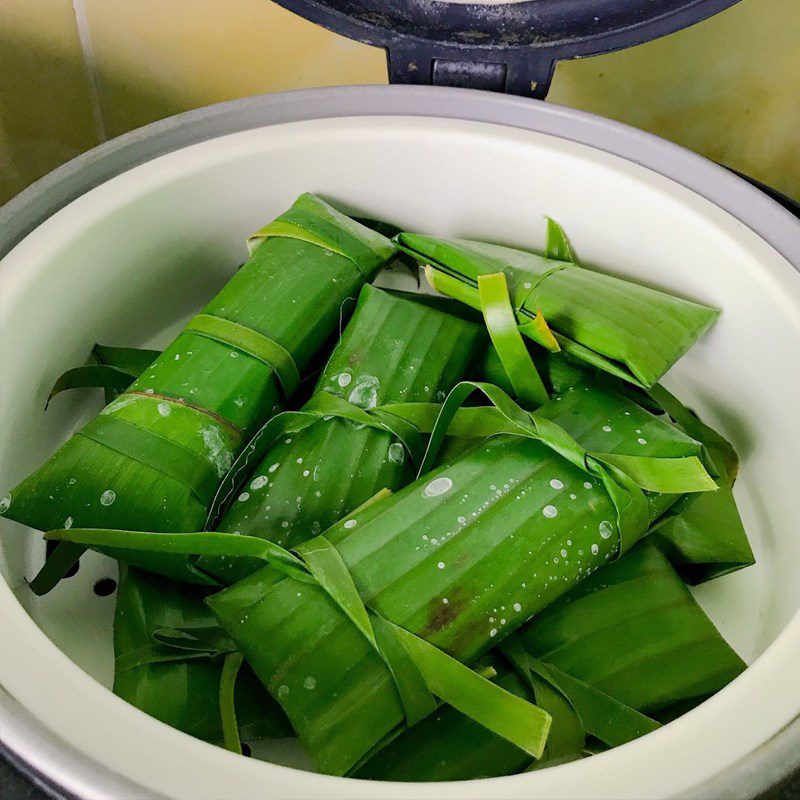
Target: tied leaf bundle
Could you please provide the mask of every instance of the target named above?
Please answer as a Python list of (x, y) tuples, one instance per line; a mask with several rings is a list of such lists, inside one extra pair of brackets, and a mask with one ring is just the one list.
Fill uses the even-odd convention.
[[(490, 392), (503, 410), (486, 424), (500, 433), (447, 466), (434, 471), (397, 494), (350, 517), (297, 551), (304, 555), (323, 538), (337, 552), (364, 604), (376, 614), (465, 663), (471, 663), (527, 620), (642, 536), (651, 522), (686, 492), (714, 486), (704, 471), (696, 471), (703, 448), (665, 421), (620, 396), (595, 387), (579, 385), (529, 418), (546, 434), (507, 434), (528, 415), (508, 399)], [(216, 616), (286, 713), (321, 771), (344, 775), (409, 717), (391, 670), (329, 593), (267, 567), (208, 600)], [(657, 466), (675, 462), (657, 481), (670, 492), (643, 494), (622, 465), (626, 464), (653, 490), (642, 465)], [(585, 449), (601, 451), (608, 469), (588, 470)], [(681, 466), (692, 462), (695, 476), (687, 481), (681, 475)], [(465, 409), (472, 425), (484, 409)]]
[[(251, 453), (240, 459), (247, 482), (238, 488), (230, 487), (233, 503), (214, 529), (266, 538), (288, 549), (318, 534), (383, 490), (395, 491), (414, 479), (425, 441), (419, 431), (391, 413), (392, 404), (440, 402), (465, 372), (483, 335), (479, 326), (408, 297), (397, 296), (368, 285), (362, 289), (356, 309), (317, 382), (315, 394), (298, 413), (289, 412), (273, 420), (272, 444), (265, 430), (267, 450), (259, 464)], [(199, 569), (231, 584), (262, 565), (255, 560), (204, 557), (198, 561)]]
[[(517, 631), (501, 649), (512, 657), (498, 656), (493, 659), (499, 685), (550, 710), (553, 720), (547, 751), (537, 768), (583, 757), (587, 750), (618, 745), (659, 726), (655, 718), (669, 720), (675, 711), (683, 712), (737, 677), (746, 666), (717, 631), (653, 541), (647, 538), (616, 562), (603, 567)], [(514, 774), (531, 766), (530, 756), (451, 708), (444, 707), (400, 735), (363, 764), (354, 775), (360, 778), (403, 781), (465, 780)]]
[(655, 528), (654, 535), (660, 546), (685, 581), (691, 584), (699, 584), (739, 570), (756, 563), (733, 493), (733, 487), (738, 471), (738, 456), (729, 442), (717, 432), (704, 423), (663, 387), (659, 385), (650, 390), (650, 396), (675, 422), (684, 432), (703, 443), (715, 467), (719, 491), (697, 496), (681, 506), (672, 509)]
[[(160, 577), (123, 566), (121, 568), (114, 624), (115, 672), (113, 689), (116, 694), (146, 713), (177, 729), (201, 739), (219, 744), (224, 740), (221, 704), (221, 686), (225, 657), (230, 650), (207, 651), (163, 645), (152, 637), (163, 628), (208, 630), (216, 625), (215, 619), (203, 601), (204, 593), (200, 588), (177, 584)], [(248, 667), (244, 667), (235, 684), (235, 705), (240, 735), (247, 739), (279, 738), (292, 735), (291, 727), (278, 705), (266, 692)]]
[[(571, 258), (572, 254), (565, 237), (556, 238), (551, 231), (547, 257), (516, 249), (467, 240), (451, 240), (405, 232), (394, 238), (399, 247), (426, 266), (426, 277), (433, 288), (476, 309), (483, 309), (479, 284), (482, 277), (502, 273), (506, 279), (514, 313), (522, 335), (552, 350), (561, 350), (580, 361), (598, 368), (640, 387), (649, 388), (674, 364), (715, 321), (719, 311), (638, 284), (578, 266)], [(550, 330), (543, 328), (541, 320), (545, 320)]]
[[(341, 303), (354, 296), (395, 251), (389, 240), (346, 217), (313, 195), (301, 195), (292, 208), (252, 238), (253, 255), (205, 308), (130, 387), (66, 442), (43, 466), (13, 489), (0, 508), (5, 516), (41, 530), (74, 526), (170, 531), (193, 530), (203, 527), (218, 484), (240, 450), (262, 423), (275, 413), (299, 382), (299, 373), (338, 326)], [(152, 558), (145, 566), (155, 569)]]

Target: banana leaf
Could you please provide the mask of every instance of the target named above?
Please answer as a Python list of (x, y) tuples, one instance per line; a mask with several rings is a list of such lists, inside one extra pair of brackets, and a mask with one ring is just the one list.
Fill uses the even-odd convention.
[[(285, 397), (295, 390), (300, 372), (337, 327), (343, 301), (356, 298), (359, 290), (395, 252), (389, 240), (351, 220), (312, 195), (302, 195), (286, 213), (251, 238), (252, 256), (207, 306), (128, 389), (68, 441), (47, 462), (8, 494), (0, 506), (4, 516), (42, 530), (74, 526), (174, 531), (201, 529), (222, 476), (253, 433), (279, 409)], [(151, 570), (158, 566), (151, 558), (146, 565)], [(197, 581), (209, 582), (198, 572)]]
[(694, 585), (737, 571), (756, 562), (732, 492), (738, 469), (738, 456), (729, 442), (702, 421), (659, 384), (651, 390), (652, 397), (684, 432), (703, 443), (716, 468), (719, 491), (697, 496), (683, 506), (670, 511), (654, 528), (653, 536), (685, 581)]
[[(231, 492), (233, 500), (215, 530), (264, 537), (289, 549), (323, 531), (383, 489), (394, 491), (412, 481), (415, 475), (414, 455), (393, 432), (341, 417), (327, 403), (332, 396), (367, 411), (388, 403), (440, 402), (463, 375), (483, 337), (481, 327), (405, 296), (397, 296), (368, 285), (362, 289), (356, 309), (317, 383), (315, 394), (301, 411), (329, 410), (309, 426), (277, 440), (250, 473), (246, 484)], [(227, 583), (233, 583), (261, 566), (260, 562), (206, 557), (197, 561), (197, 567)]]
[(62, 374), (54, 385), (48, 398), (48, 406), (52, 399), (63, 391), (84, 388), (103, 388), (106, 404), (111, 402), (131, 385), (134, 381), (162, 353), (155, 350), (110, 346), (95, 344), (85, 364), (71, 369)]
[[(400, 248), (426, 266), (426, 277), (433, 288), (477, 309), (482, 307), (479, 286), (479, 277), (500, 273), (505, 274), (520, 333), (552, 349), (559, 349), (578, 360), (599, 368), (637, 386), (649, 389), (673, 365), (714, 322), (719, 312), (712, 308), (672, 296), (666, 293), (583, 267), (564, 259), (572, 254), (570, 249), (551, 247), (551, 258), (512, 248), (466, 240), (450, 240), (413, 233), (400, 233), (394, 240)], [(547, 321), (557, 346), (552, 348), (549, 336), (541, 337), (541, 317)]]
[[(659, 383), (646, 392), (630, 387), (612, 378), (611, 383), (617, 391), (623, 392), (640, 405), (657, 413), (667, 413), (681, 430), (704, 445), (714, 465), (720, 491), (690, 496), (683, 502), (672, 507), (654, 527), (653, 535), (683, 579), (690, 584), (695, 585), (752, 565), (755, 560), (733, 493), (733, 487), (738, 469), (738, 457), (732, 445), (717, 432), (705, 424)], [(551, 396), (557, 396), (579, 381), (589, 379), (590, 374), (600, 380), (595, 369), (579, 367), (561, 353), (554, 354), (538, 349), (530, 354)], [(490, 345), (482, 353), (476, 369), (480, 378), (496, 384), (513, 396), (514, 390), (494, 347)], [(443, 458), (450, 458), (469, 447), (471, 440), (452, 437), (443, 453)]]
[[(197, 587), (182, 585), (122, 565), (121, 570), (114, 624), (114, 646), (116, 665), (113, 691), (119, 696), (146, 713), (175, 728), (198, 738), (214, 743), (224, 741), (220, 705), (220, 687), (224, 662), (222, 658), (183, 652), (159, 646), (153, 640), (154, 633), (161, 628), (205, 628), (215, 625), (215, 619), (203, 601), (205, 592)], [(236, 681), (235, 699), (241, 737), (252, 740), (290, 736), (293, 730), (277, 703), (269, 696), (250, 669), (245, 666)]]
[[(490, 387), (481, 387), (501, 409), (497, 434), (449, 465), (436, 470), (387, 499), (352, 515), (296, 551), (306, 559), (322, 550), (341, 561), (363, 603), (375, 614), (466, 664), (472, 663), (529, 619), (644, 535), (649, 524), (687, 491), (707, 490), (713, 483), (701, 466), (702, 446), (666, 422), (612, 391), (578, 384), (531, 416)], [(402, 727), (410, 715), (386, 662), (354, 624), (332, 592), (268, 566), (206, 601), (272, 695), (280, 702), (320, 770), (340, 775), (352, 770), (366, 754)], [(460, 385), (451, 396), (460, 402), (465, 392)], [(684, 483), (684, 466), (695, 474)], [(478, 424), (478, 417), (469, 413), (470, 425)]]
[[(604, 567), (539, 614), (511, 637), (524, 651), (557, 674), (564, 674), (598, 691), (593, 697), (609, 696), (629, 709), (650, 715), (675, 707), (687, 708), (724, 687), (742, 672), (746, 665), (720, 635), (654, 542), (649, 537), (616, 562)], [(445, 707), (406, 731), (361, 766), (354, 776), (361, 778), (406, 781), (462, 780), (513, 774), (526, 769), (532, 761), (527, 754), (473, 722), (454, 709)], [(496, 660), (499, 683), (519, 695), (542, 702), (534, 686), (508, 663), (501, 667)], [(586, 732), (584, 728), (573, 746), (573, 757), (582, 757)], [(551, 741), (558, 735), (559, 719), (554, 715)], [(546, 766), (554, 762), (546, 757), (536, 766)]]

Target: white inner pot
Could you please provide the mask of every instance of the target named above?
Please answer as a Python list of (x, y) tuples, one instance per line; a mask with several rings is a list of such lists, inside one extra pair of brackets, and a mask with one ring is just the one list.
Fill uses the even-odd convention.
[[(294, 122), (227, 135), (166, 154), (113, 178), (64, 207), (21, 242), (0, 264), (0, 490), (6, 490), (38, 465), (100, 406), (83, 392), (63, 395), (44, 413), (45, 399), (56, 376), (85, 358), (93, 344), (162, 345), (210, 298), (246, 257), (245, 236), (281, 212), (303, 191), (316, 191), (346, 209), (388, 219), (409, 229), (492, 240), (533, 248), (543, 246), (545, 213), (563, 224), (583, 261), (723, 309), (718, 325), (670, 373), (665, 383), (733, 441), (743, 461), (735, 493), (758, 560), (757, 566), (700, 587), (695, 595), (728, 640), (752, 666), (726, 689), (679, 720), (635, 742), (581, 762), (508, 778), (436, 786), (437, 797), (616, 798), (662, 797), (685, 791), (724, 770), (776, 733), (800, 712), (800, 614), (799, 492), (793, 483), (800, 472), (800, 426), (796, 407), (800, 392), (800, 278), (786, 259), (735, 218), (677, 183), (619, 157), (552, 136), (487, 123), (388, 116)], [(430, 785), (380, 784), (316, 775), (300, 769), (238, 757), (170, 729), (111, 694), (113, 597), (97, 597), (91, 589), (98, 578), (115, 575), (113, 561), (88, 553), (78, 573), (40, 600), (25, 585), (44, 560), (44, 545), (38, 533), (1, 519), (0, 627), (3, 644), (0, 684), (52, 736), (149, 792), (180, 798), (219, 800), (273, 797), (422, 798), (432, 794)], [(267, 748), (269, 758), (299, 767), (305, 762), (295, 746), (283, 742)]]

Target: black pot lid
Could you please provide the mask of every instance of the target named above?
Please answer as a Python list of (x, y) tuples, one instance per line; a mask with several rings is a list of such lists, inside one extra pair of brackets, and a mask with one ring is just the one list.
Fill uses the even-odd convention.
[(687, 27), (734, 4), (737, 0), (490, 0), (476, 3), (452, 2), (445, 0), (276, 0), (280, 5), (335, 32), (387, 50), (390, 82), (465, 86), (539, 97), (546, 95), (556, 61), (607, 52), (632, 46)]

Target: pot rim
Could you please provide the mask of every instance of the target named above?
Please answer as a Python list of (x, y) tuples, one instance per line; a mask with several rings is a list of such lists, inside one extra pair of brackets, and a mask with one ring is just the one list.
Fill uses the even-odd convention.
[[(255, 128), (300, 121), (363, 116), (400, 116), (445, 118), (488, 123), (542, 133), (589, 146), (633, 162), (677, 182), (732, 215), (763, 239), (800, 271), (800, 222), (787, 210), (736, 175), (685, 148), (626, 125), (595, 115), (543, 102), (467, 89), (394, 85), (333, 87), (254, 96), (212, 105), (173, 116), (122, 135), (80, 155), (37, 181), (0, 209), (0, 259), (36, 227), (66, 205), (98, 185), (142, 163), (202, 141)], [(42, 788), (55, 796), (74, 798), (130, 796), (133, 789), (141, 797), (141, 790), (49, 734), (45, 726), (0, 688), (0, 752)], [(754, 797), (773, 787), (800, 765), (800, 715), (730, 770), (721, 773), (680, 796), (684, 798)]]

